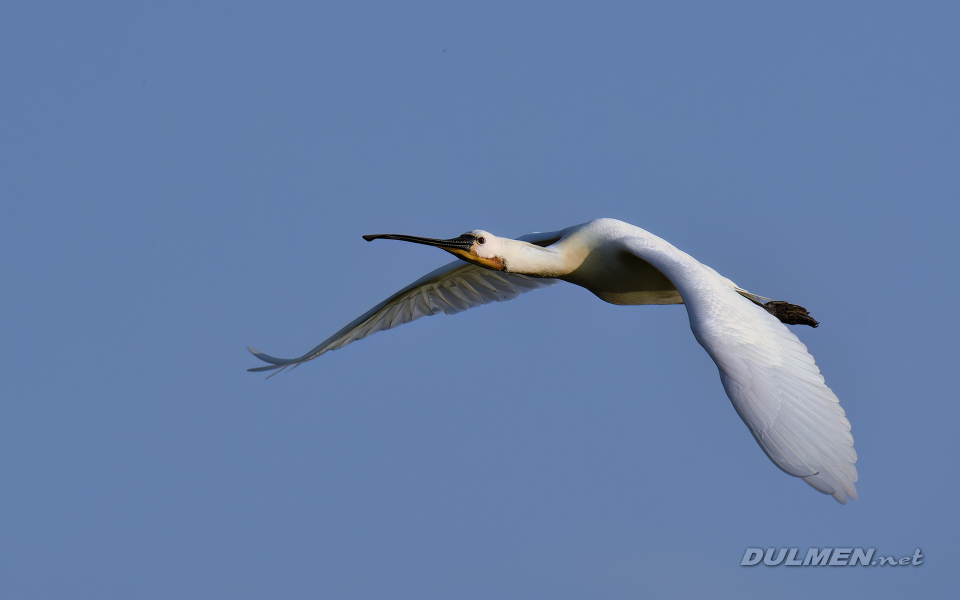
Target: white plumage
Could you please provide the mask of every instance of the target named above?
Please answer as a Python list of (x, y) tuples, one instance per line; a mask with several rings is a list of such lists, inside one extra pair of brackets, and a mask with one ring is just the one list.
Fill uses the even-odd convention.
[(523, 293), (564, 280), (586, 288), (604, 300), (616, 304), (685, 304), (694, 336), (718, 365), (723, 386), (734, 407), (766, 454), (778, 467), (843, 503), (856, 497), (856, 457), (849, 424), (836, 396), (827, 386), (808, 350), (781, 320), (817, 325), (801, 308), (800, 321), (773, 310), (778, 303), (763, 304), (769, 299), (751, 294), (663, 240), (633, 225), (610, 219), (600, 219), (555, 232), (531, 234), (512, 240), (477, 230), (447, 241), (398, 235), (363, 236), (367, 239), (396, 239), (440, 247), (462, 259), (435, 270), (388, 298), (298, 359), (279, 359), (249, 348), (256, 357), (270, 364), (249, 370), (264, 371), (292, 367), (377, 332), (437, 313), (453, 314), (488, 302), (510, 300)]

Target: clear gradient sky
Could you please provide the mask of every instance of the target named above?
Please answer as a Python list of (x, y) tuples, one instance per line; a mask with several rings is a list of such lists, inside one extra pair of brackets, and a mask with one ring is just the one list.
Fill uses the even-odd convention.
[[(960, 586), (957, 351), (958, 254), (955, 235), (960, 209), (960, 14), (957, 3), (461, 3), (7, 2), (0, 11), (0, 301), (3, 311), (0, 398), (0, 598), (341, 598), (946, 597)], [(755, 293), (804, 305), (823, 325), (796, 329), (848, 413), (859, 454), (859, 499), (844, 506), (778, 470), (762, 453), (724, 395), (715, 366), (692, 337), (683, 307), (616, 307), (566, 284), (452, 317), (437, 316), (381, 334), (265, 382), (245, 344), (282, 357), (298, 355), (397, 289), (448, 260), (435, 248), (361, 240), (361, 234), (392, 232), (448, 238), (478, 227), (506, 237), (560, 228), (601, 216), (645, 227)], [(907, 568), (745, 568), (738, 565), (746, 547), (874, 547), (884, 555), (925, 554), (923, 566)]]

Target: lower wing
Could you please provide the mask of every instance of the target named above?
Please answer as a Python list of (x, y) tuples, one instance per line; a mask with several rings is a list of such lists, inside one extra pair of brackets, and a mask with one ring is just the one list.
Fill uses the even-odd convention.
[[(832, 495), (839, 503), (845, 503), (847, 498), (856, 499), (856, 456), (849, 423), (836, 395), (827, 386), (813, 358), (802, 343), (778, 319), (731, 290), (722, 290), (725, 297), (720, 310), (707, 324), (700, 323), (694, 330), (697, 338), (717, 364), (725, 391), (739, 414), (765, 453), (776, 465), (789, 474), (801, 478), (817, 490)], [(697, 309), (688, 303), (688, 311)]]
[[(857, 458), (848, 421), (836, 395), (827, 386), (813, 358), (797, 337), (777, 318), (766, 311), (756, 296), (745, 292), (725, 278), (672, 247), (658, 251), (675, 256), (675, 260), (662, 261), (662, 271), (680, 290), (695, 337), (716, 363), (725, 390), (734, 407), (768, 457), (783, 471), (800, 478), (819, 491), (832, 495), (840, 504), (856, 497), (855, 483), (858, 477), (855, 465)], [(649, 259), (651, 244), (624, 239), (624, 247), (641, 257)]]

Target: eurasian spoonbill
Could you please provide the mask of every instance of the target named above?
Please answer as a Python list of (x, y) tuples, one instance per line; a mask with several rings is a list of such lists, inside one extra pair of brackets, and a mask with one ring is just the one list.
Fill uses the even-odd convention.
[(438, 247), (462, 259), (440, 267), (391, 296), (297, 359), (279, 359), (247, 347), (256, 357), (270, 364), (248, 370), (267, 371), (295, 366), (377, 332), (437, 313), (453, 314), (488, 302), (510, 300), (525, 292), (551, 285), (560, 280), (584, 287), (606, 302), (621, 305), (685, 303), (693, 335), (716, 363), (724, 389), (761, 448), (779, 468), (842, 503), (856, 498), (856, 456), (849, 424), (836, 396), (827, 386), (808, 350), (784, 324), (818, 325), (802, 307), (751, 294), (667, 242), (635, 226), (612, 219), (599, 219), (554, 232), (528, 234), (515, 240), (476, 230), (446, 240), (389, 234), (363, 236), (365, 240), (392, 239)]

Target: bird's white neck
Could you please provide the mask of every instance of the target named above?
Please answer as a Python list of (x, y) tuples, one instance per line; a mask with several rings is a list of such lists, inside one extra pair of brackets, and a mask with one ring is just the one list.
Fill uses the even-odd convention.
[(562, 252), (553, 247), (542, 247), (522, 241), (503, 238), (499, 238), (501, 249), (499, 256), (504, 263), (506, 272), (521, 274), (537, 277), (557, 278), (567, 274), (573, 270), (581, 260), (577, 256)]

